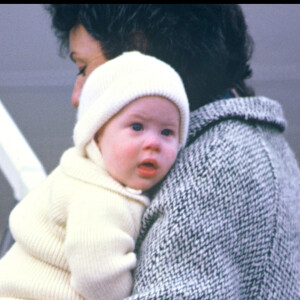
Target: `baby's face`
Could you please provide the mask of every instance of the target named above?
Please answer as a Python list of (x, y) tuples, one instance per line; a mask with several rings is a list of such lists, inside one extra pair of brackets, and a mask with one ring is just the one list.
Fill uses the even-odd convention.
[(155, 96), (146, 96), (138, 99), (132, 102), (124, 108), (104, 125), (100, 131), (96, 142), (102, 154), (107, 169), (111, 176), (124, 185), (135, 189), (148, 190), (164, 178), (176, 159), (179, 145), (179, 136), (180, 116), (177, 107), (171, 102), (163, 97)]

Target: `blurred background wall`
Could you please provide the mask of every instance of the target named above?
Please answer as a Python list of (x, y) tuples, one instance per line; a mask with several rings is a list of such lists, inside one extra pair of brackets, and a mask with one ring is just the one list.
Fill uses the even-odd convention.
[[(77, 73), (77, 69), (68, 58), (59, 57), (56, 40), (50, 28), (50, 20), (48, 15), (40, 4), (0, 4), (0, 98), (31, 145), (48, 173), (56, 166), (63, 151), (72, 145), (72, 130), (75, 120), (75, 111), (72, 107), (70, 100), (74, 81)], [(264, 95), (278, 100), (282, 105), (288, 120), (288, 127), (285, 134), (297, 157), (300, 162), (300, 106), (299, 102), (300, 88), (300, 4), (242, 4), (250, 31), (256, 44), (252, 63), (254, 74), (250, 82), (258, 95)], [(0, 239), (7, 222), (8, 215), (13, 205), (13, 193), (4, 176), (0, 173)]]

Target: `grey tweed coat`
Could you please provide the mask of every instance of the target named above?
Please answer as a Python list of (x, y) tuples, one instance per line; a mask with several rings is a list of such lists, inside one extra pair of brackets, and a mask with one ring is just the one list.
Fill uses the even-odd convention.
[(283, 137), (283, 132), (286, 124), (281, 107), (277, 102), (263, 97), (235, 98), (217, 101), (192, 112), (188, 145), (179, 155), (178, 160), (156, 193), (142, 220), (142, 226), (136, 249), (138, 256), (138, 264), (134, 276), (135, 282), (130, 299), (299, 299), (300, 235), (300, 172), (294, 155)]

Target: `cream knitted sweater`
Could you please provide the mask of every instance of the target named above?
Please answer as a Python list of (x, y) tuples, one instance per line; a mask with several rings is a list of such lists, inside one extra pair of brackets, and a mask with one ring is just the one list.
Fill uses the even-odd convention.
[(135, 194), (108, 176), (105, 170), (100, 168), (91, 161), (79, 155), (75, 148), (71, 148), (63, 154), (60, 165), (53, 171), (43, 183), (20, 202), (12, 212), (10, 218), (10, 227), (16, 242), (0, 262), (0, 298), (31, 299), (111, 299), (121, 299), (129, 295), (132, 283), (131, 271), (136, 266), (136, 257), (134, 253), (135, 242), (140, 226), (140, 222), (143, 211), (148, 204), (148, 198), (142, 195)]

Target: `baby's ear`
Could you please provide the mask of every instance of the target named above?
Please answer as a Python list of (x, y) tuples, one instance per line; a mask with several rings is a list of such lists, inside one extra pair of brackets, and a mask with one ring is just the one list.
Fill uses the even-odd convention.
[(94, 139), (99, 149), (101, 150), (100, 147), (100, 142), (102, 135), (103, 130), (99, 129), (96, 134), (95, 133)]

